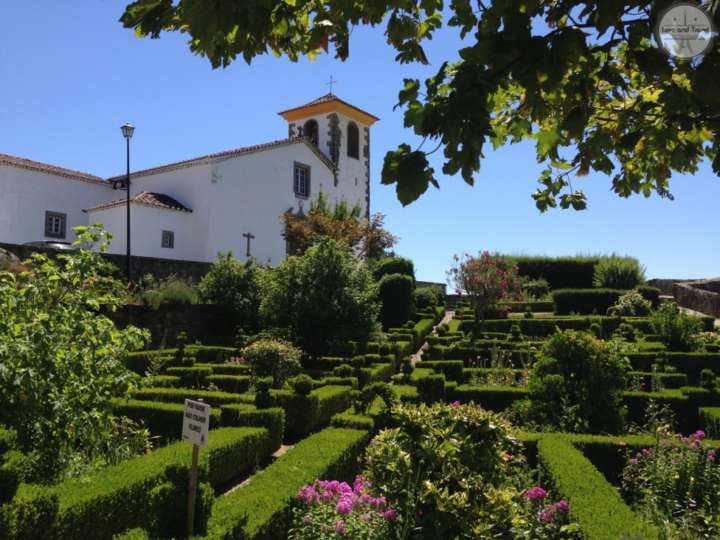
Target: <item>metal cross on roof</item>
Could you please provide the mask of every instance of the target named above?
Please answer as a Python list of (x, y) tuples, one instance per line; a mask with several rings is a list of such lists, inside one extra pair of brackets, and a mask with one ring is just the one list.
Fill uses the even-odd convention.
[(329, 86), (329, 93), (332, 94), (333, 86), (333, 84), (338, 82), (338, 81), (333, 79), (332, 74), (328, 83), (325, 84)]

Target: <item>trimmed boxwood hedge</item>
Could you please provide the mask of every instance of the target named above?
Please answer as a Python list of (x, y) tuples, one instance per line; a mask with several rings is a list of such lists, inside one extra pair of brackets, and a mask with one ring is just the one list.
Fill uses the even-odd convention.
[(358, 369), (356, 373), (359, 382), (359, 386), (363, 387), (372, 382), (386, 382), (390, 380), (394, 372), (392, 364), (385, 363), (383, 364), (374, 364), (369, 367)]
[[(625, 322), (629, 323), (639, 331), (646, 334), (651, 332), (649, 317), (616, 317), (587, 315), (589, 316), (562, 316), (547, 318), (539, 318), (529, 319), (521, 318), (486, 320), (481, 323), (481, 332), (500, 332), (505, 334), (509, 333), (512, 326), (518, 324), (523, 335), (535, 337), (544, 337), (554, 334), (556, 329), (565, 330), (589, 330), (591, 324), (596, 323), (600, 324), (604, 335), (610, 335), (616, 330), (620, 323)], [(461, 321), (458, 328), (464, 332), (470, 331), (474, 325), (473, 321)]]
[(432, 369), (436, 372), (444, 374), (447, 380), (462, 381), (463, 377), (464, 362), (461, 360), (438, 360), (436, 361), (424, 361), (416, 363), (416, 368), (427, 368)]
[(707, 435), (713, 438), (720, 438), (720, 407), (703, 407), (699, 409), (699, 415), (701, 420), (701, 424)]
[(205, 379), (213, 373), (212, 368), (208, 366), (200, 366), (196, 365), (189, 367), (170, 367), (165, 370), (167, 375), (175, 376), (180, 378), (181, 386), (188, 387), (201, 387), (205, 381)]
[(234, 375), (239, 376), (246, 375), (250, 375), (252, 370), (249, 365), (245, 364), (233, 363), (226, 363), (222, 364), (216, 364), (212, 365), (213, 375)]
[(615, 289), (561, 289), (552, 292), (555, 314), (562, 315), (569, 315), (573, 313), (580, 314), (588, 314), (605, 315), (608, 309), (617, 303), (618, 298), (628, 291)]
[(350, 480), (358, 466), (357, 460), (367, 444), (368, 431), (336, 428), (328, 428), (303, 440), (272, 464), (253, 477), (247, 484), (216, 501), (209, 521), (207, 538), (212, 540), (251, 539), (277, 539), (286, 537), (292, 515), (291, 511), (299, 488), (319, 478), (328, 479)]
[(642, 352), (640, 353), (629, 353), (626, 355), (630, 361), (634, 370), (641, 371), (651, 371), (652, 364), (662, 359), (668, 364), (676, 368), (679, 372), (684, 373), (688, 376), (689, 383), (698, 383), (700, 376), (700, 372), (704, 369), (710, 369), (720, 375), (720, 353), (696, 352)]
[(153, 376), (142, 378), (142, 382), (145, 387), (154, 387), (158, 388), (162, 387), (165, 388), (180, 387), (182, 386), (180, 377), (176, 376), (168, 375), (157, 375)]
[(331, 425), (334, 427), (372, 431), (374, 427), (374, 421), (372, 417), (359, 414), (355, 414), (351, 412), (342, 412), (344, 413), (339, 413), (333, 416), (331, 420)]
[(474, 402), (486, 409), (494, 411), (501, 411), (507, 408), (515, 401), (529, 397), (528, 389), (520, 387), (478, 385), (461, 384), (457, 386), (447, 398), (448, 402), (456, 400), (462, 403)]
[(248, 391), (251, 381), (251, 377), (248, 375), (210, 375), (205, 378), (206, 383), (211, 383), (218, 387), (222, 392), (237, 393), (243, 393)]
[(327, 425), (335, 414), (345, 411), (351, 405), (352, 397), (352, 389), (347, 386), (325, 386), (316, 389), (306, 396), (286, 391), (278, 391), (273, 394), (277, 404), (283, 408), (286, 417), (285, 430), (286, 437), (293, 439), (304, 437), (309, 433)]
[(681, 373), (649, 372), (645, 371), (629, 371), (627, 374), (628, 377), (636, 377), (640, 379), (642, 383), (647, 389), (651, 388), (653, 378), (657, 378), (665, 388), (676, 389), (688, 384), (687, 374)]
[(184, 399), (202, 399), (213, 407), (219, 407), (226, 404), (246, 401), (241, 394), (237, 394), (225, 392), (210, 391), (187, 388), (144, 388), (133, 392), (132, 397), (138, 400), (174, 403), (184, 403)]
[(558, 496), (567, 499), (570, 505), (570, 518), (578, 523), (588, 540), (616, 540), (620, 538), (636, 537), (649, 539), (658, 538), (658, 530), (641, 520), (624, 502), (617, 491), (582, 453), (568, 439), (561, 435), (547, 435), (540, 438), (537, 444), (539, 464), (546, 472)]
[[(181, 439), (182, 429), (182, 421), (184, 409), (184, 404), (152, 401), (113, 399), (113, 409), (116, 415), (127, 417), (135, 421), (142, 421), (153, 436), (160, 437), (164, 443)], [(220, 410), (212, 407), (210, 428), (220, 427), (221, 422)]]
[(222, 426), (228, 426), (239, 427), (243, 426), (252, 427), (263, 427), (269, 430), (269, 443), (268, 454), (275, 452), (281, 445), (284, 437), (285, 421), (285, 413), (283, 409), (279, 407), (274, 407), (263, 409), (259, 409), (253, 405), (247, 404), (230, 404), (221, 407)]
[[(115, 466), (107, 467), (85, 477), (70, 479), (52, 486), (37, 488), (21, 486), (20, 498), (37, 497), (31, 491), (36, 490), (57, 500), (57, 511), (50, 521), (39, 536), (32, 535), (39, 530), (37, 522), (16, 523), (14, 534), (20, 538), (105, 539), (129, 529), (140, 527), (161, 536), (180, 536), (184, 533), (187, 487), (192, 448), (187, 442), (179, 442), (156, 450), (148, 455), (132, 459)], [(210, 431), (208, 447), (200, 452), (198, 477), (201, 483), (196, 514), (196, 528), (202, 533), (214, 498), (210, 484), (217, 486), (251, 469), (267, 447), (268, 431), (262, 428), (226, 428)], [(14, 500), (6, 506), (12, 507), (17, 504)], [(16, 512), (22, 510), (18, 507), (10, 510)]]
[(509, 259), (517, 265), (518, 273), (531, 279), (538, 279), (543, 278), (548, 281), (551, 289), (566, 288), (587, 288), (592, 287), (595, 267), (600, 259), (596, 257), (556, 257), (534, 256), (510, 256)]

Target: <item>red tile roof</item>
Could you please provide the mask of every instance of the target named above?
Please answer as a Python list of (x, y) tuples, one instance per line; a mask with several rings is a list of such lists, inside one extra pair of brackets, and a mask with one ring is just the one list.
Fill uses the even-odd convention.
[[(323, 163), (327, 165), (329, 169), (334, 170), (336, 165), (314, 145), (308, 139), (300, 137), (293, 137), (256, 145), (229, 150), (164, 165), (134, 172), (131, 172), (131, 179), (146, 176), (157, 174), (179, 169), (188, 168), (197, 165), (206, 164), (231, 158), (284, 146), (295, 144), (304, 144), (310, 148)], [(109, 181), (122, 180), (126, 175), (120, 175), (108, 179)]]
[(305, 104), (282, 111), (281, 111), (276, 114), (282, 115), (286, 113), (324, 103), (335, 101), (341, 103), (378, 121), (380, 119), (374, 115), (339, 98), (334, 93), (329, 93)]
[[(143, 191), (132, 196), (130, 199), (132, 203), (144, 205), (163, 209), (179, 211), (191, 213), (193, 211), (166, 194)], [(116, 199), (118, 200), (109, 201), (93, 207), (82, 210), (85, 212), (108, 209), (126, 204), (126, 199)]]
[(82, 172), (35, 161), (27, 159), (0, 153), (0, 164), (5, 164), (30, 170), (38, 171), (67, 178), (89, 182), (99, 184), (108, 185), (108, 182), (97, 176)]

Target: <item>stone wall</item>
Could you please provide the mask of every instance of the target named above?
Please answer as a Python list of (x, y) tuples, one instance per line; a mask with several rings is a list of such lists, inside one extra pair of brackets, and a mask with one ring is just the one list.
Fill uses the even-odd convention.
[(443, 294), (446, 294), (446, 289), (447, 287), (445, 283), (434, 282), (420, 281), (416, 281), (416, 288), (436, 288), (441, 290)]
[(139, 305), (128, 305), (124, 306), (114, 313), (106, 313), (121, 329), (130, 324), (151, 331), (151, 341), (147, 348), (173, 347), (176, 342), (176, 338), (180, 332), (186, 332), (190, 342), (200, 341), (204, 344), (217, 345), (233, 345), (236, 331), (235, 326), (222, 307), (215, 305), (204, 304), (190, 305), (166, 304), (156, 309)]
[[(137, 279), (146, 274), (152, 274), (157, 278), (162, 279), (171, 275), (197, 282), (211, 269), (211, 263), (180, 260), (131, 256), (133, 278)], [(28, 258), (34, 253), (45, 253), (51, 256), (62, 252), (56, 250), (15, 244), (0, 243), (0, 247), (14, 254), (23, 261)], [(103, 256), (117, 266), (120, 272), (124, 275), (126, 266), (126, 259), (125, 255), (109, 254), (103, 254)]]
[(647, 281), (647, 285), (655, 287), (661, 290), (660, 291), (661, 295), (672, 296), (673, 294), (674, 286), (679, 283), (686, 283), (694, 281), (698, 281), (691, 279), (675, 279), (655, 278)]
[(715, 279), (676, 283), (673, 288), (673, 294), (678, 304), (683, 307), (697, 311), (701, 313), (715, 317), (720, 319), (720, 278)]

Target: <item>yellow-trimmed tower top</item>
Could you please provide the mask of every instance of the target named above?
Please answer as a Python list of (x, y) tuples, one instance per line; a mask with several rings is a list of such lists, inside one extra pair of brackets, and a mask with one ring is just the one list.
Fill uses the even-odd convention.
[(309, 117), (331, 112), (338, 112), (367, 126), (372, 126), (379, 118), (340, 99), (331, 92), (323, 96), (303, 105), (277, 113), (287, 121), (290, 122)]

